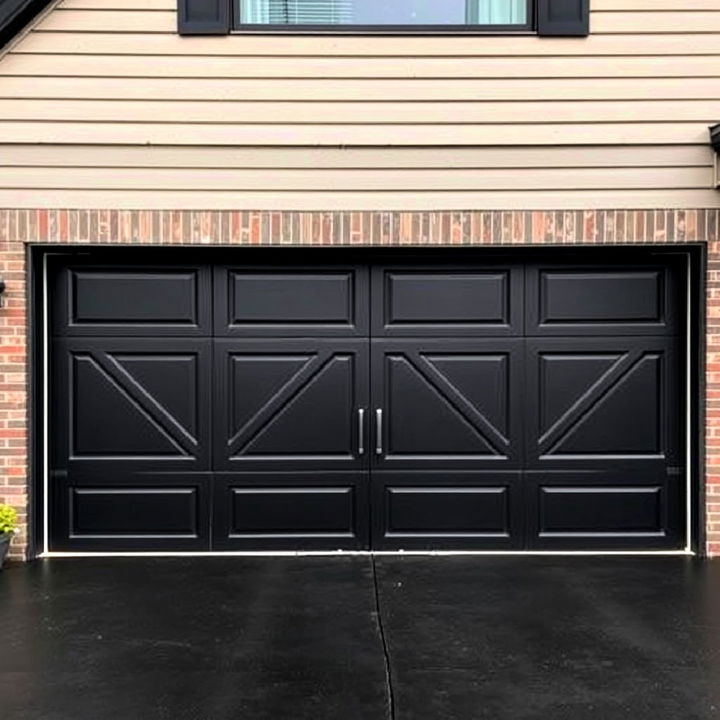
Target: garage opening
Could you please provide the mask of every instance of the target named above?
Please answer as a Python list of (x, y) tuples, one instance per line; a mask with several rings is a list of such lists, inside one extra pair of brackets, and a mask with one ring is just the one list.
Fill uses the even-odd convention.
[(46, 513), (50, 551), (439, 550), (676, 550), (686, 548), (688, 508), (687, 387), (687, 257), (681, 253), (529, 251), (491, 255), (483, 251), (199, 250), (82, 249), (45, 255), (47, 424)]

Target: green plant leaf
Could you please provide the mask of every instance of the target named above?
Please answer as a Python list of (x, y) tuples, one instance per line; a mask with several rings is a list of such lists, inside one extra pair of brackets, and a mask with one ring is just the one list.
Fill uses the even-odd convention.
[(15, 508), (5, 504), (0, 504), (0, 535), (12, 533), (16, 530), (18, 517)]

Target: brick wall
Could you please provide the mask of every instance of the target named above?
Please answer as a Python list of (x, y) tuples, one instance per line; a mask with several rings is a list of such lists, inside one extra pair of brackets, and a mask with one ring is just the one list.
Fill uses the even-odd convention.
[(688, 210), (617, 210), (558, 212), (334, 212), (330, 213), (198, 211), (32, 210), (0, 210), (0, 273), (7, 283), (6, 303), (0, 311), (0, 500), (18, 507), (22, 521), (22, 532), (13, 543), (11, 557), (22, 558), (26, 547), (28, 479), (27, 374), (26, 243), (140, 244), (147, 245), (253, 245), (416, 246), (439, 245), (456, 246), (559, 244), (626, 244), (702, 242), (708, 243), (707, 341), (707, 497), (708, 553), (720, 554), (720, 209), (696, 209)]

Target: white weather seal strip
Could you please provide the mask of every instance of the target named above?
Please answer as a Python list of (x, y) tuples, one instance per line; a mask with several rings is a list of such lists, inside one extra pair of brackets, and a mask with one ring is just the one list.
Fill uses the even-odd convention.
[(49, 311), (48, 286), (48, 255), (44, 253), (42, 270), (43, 334), (42, 381), (43, 385), (42, 396), (43, 409), (42, 446), (42, 478), (43, 508), (43, 545), (44, 553), (49, 552), (49, 504), (50, 500), (49, 483), (49, 396), (50, 389), (49, 380), (49, 345), (50, 341), (48, 315)]
[(685, 502), (686, 550), (690, 550), (692, 545), (693, 506), (692, 487), (692, 479), (694, 475), (694, 462), (692, 448), (692, 411), (693, 405), (691, 376), (692, 370), (692, 317), (691, 313), (692, 307), (692, 271), (689, 253), (686, 257), (686, 339), (685, 410)]
[(383, 556), (514, 556), (520, 557), (569, 556), (591, 557), (596, 556), (653, 557), (694, 556), (694, 552), (687, 550), (655, 551), (467, 551), (439, 550), (425, 551), (421, 550), (377, 551), (338, 551), (238, 551), (216, 552), (205, 551), (173, 552), (44, 552), (39, 557), (44, 559), (67, 558), (141, 558), (226, 557), (331, 557), (358, 556), (362, 557)]

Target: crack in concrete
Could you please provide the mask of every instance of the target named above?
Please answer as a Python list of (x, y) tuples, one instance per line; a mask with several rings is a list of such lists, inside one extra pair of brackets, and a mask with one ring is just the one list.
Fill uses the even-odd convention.
[(388, 716), (389, 720), (395, 720), (395, 702), (392, 681), (392, 670), (388, 646), (383, 622), (379, 587), (378, 582), (375, 556), (373, 555), (371, 559), (376, 610), (376, 617), (378, 633), (380, 637), (383, 649), (386, 684), (386, 688), (388, 699)]

